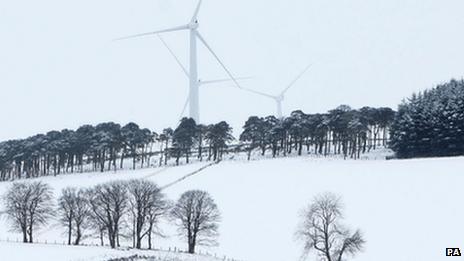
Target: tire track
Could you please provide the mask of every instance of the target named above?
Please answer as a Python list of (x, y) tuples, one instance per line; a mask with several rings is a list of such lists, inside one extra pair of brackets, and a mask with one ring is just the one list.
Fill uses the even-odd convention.
[(183, 181), (188, 178), (193, 176), (210, 167), (216, 165), (220, 163), (220, 161), (216, 161), (216, 162), (211, 163), (200, 168), (178, 179), (161, 187), (161, 190), (163, 190), (172, 186)]

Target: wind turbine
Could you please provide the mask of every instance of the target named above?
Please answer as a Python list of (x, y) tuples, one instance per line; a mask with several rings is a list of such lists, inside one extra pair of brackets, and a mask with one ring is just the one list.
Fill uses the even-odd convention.
[(273, 95), (265, 93), (251, 89), (245, 88), (240, 88), (246, 91), (250, 92), (263, 96), (273, 99), (276, 103), (277, 111), (277, 115), (278, 119), (283, 118), (282, 107), (282, 103), (285, 98), (285, 95), (288, 90), (299, 80), (312, 65), (310, 64), (291, 82), (290, 83), (284, 90), (277, 95)]
[[(191, 19), (188, 24), (166, 29), (150, 32), (133, 35), (116, 39), (117, 40), (121, 40), (154, 35), (158, 35), (164, 33), (178, 31), (188, 30), (190, 35), (190, 46), (189, 69), (189, 73), (182, 65), (184, 73), (189, 77), (189, 97), (187, 101), (189, 105), (189, 109), (190, 117), (194, 119), (198, 123), (200, 122), (199, 97), (199, 87), (201, 84), (198, 78), (197, 44), (198, 39), (203, 44), (214, 57), (238, 88), (242, 89), (236, 79), (227, 68), (212, 49), (198, 30), (199, 26), (198, 17), (202, 1), (200, 0)], [(180, 61), (176, 58), (177, 62), (181, 65)], [(167, 46), (164, 41), (162, 42)], [(170, 51), (172, 55), (174, 53)]]
[[(190, 78), (189, 72), (187, 70), (180, 60), (174, 52), (162, 37), (160, 34), (157, 35), (159, 39), (166, 48), (171, 55), (182, 70), (184, 74), (187, 78)], [(227, 78), (228, 79), (223, 79), (209, 80), (205, 81), (200, 79), (198, 79), (198, 83), (199, 87), (203, 86), (204, 85), (214, 84), (215, 83), (228, 82), (232, 81), (231, 79)], [(190, 99), (190, 95), (188, 95), (185, 102), (181, 113), (179, 117), (180, 120), (183, 116), (189, 103)], [(253, 77), (236, 77), (235, 80), (243, 80), (250, 79)]]

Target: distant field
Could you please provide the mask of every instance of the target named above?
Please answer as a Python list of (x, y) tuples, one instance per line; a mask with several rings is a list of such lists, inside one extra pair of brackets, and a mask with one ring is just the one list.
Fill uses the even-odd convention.
[[(294, 158), (252, 161), (225, 161), (164, 190), (170, 199), (175, 200), (183, 192), (189, 189), (203, 189), (209, 191), (216, 201), (223, 214), (223, 220), (220, 228), (221, 234), (218, 248), (205, 248), (201, 249), (241, 260), (254, 261), (296, 261), (301, 255), (301, 245), (294, 240), (294, 234), (299, 218), (299, 212), (316, 194), (327, 191), (334, 192), (342, 196), (345, 207), (346, 223), (353, 228), (361, 228), (367, 241), (365, 252), (353, 259), (359, 261), (409, 261), (414, 260), (427, 261), (448, 260), (444, 255), (446, 247), (464, 247), (463, 228), (464, 212), (461, 203), (464, 193), (463, 157), (452, 158), (405, 160), (348, 160), (300, 157)], [(145, 178), (152, 180), (163, 186), (205, 165), (204, 162), (190, 165), (165, 169), (149, 169), (111, 173), (92, 173), (45, 178), (41, 179), (50, 184), (58, 195), (60, 190), (67, 186), (80, 186), (84, 187), (114, 179)], [(169, 237), (165, 239), (156, 238), (155, 244), (164, 248), (171, 247), (184, 248), (184, 243), (177, 238), (173, 227), (163, 223), (163, 228)], [(40, 241), (63, 241), (62, 229), (54, 223), (36, 237)], [(7, 225), (2, 218), (0, 225), (0, 239), (20, 238), (19, 234), (8, 232)], [(27, 246), (15, 245), (16, 251), (1, 250), (6, 244), (0, 243), (0, 251), (12, 255), (9, 260), (17, 260), (14, 255), (29, 247), (41, 248), (41, 245)], [(82, 251), (74, 251), (72, 256), (85, 258), (92, 251), (82, 247)], [(10, 183), (0, 183), (0, 194), (5, 192)], [(93, 239), (86, 239), (87, 244)]]

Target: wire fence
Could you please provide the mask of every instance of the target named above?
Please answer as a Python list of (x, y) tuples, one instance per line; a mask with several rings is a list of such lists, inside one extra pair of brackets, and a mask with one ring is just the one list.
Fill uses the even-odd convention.
[[(181, 249), (177, 247), (158, 247), (151, 250), (143, 249), (137, 249), (125, 247), (120, 247), (115, 250), (136, 250), (142, 252), (135, 254), (130, 254), (126, 257), (119, 257), (107, 260), (101, 260), (104, 261), (121, 261), (144, 260), (150, 260), (179, 261), (183, 261), (182, 257), (171, 256), (169, 257), (160, 255), (163, 253), (176, 254), (188, 254), (188, 252)], [(0, 238), (0, 242), (11, 243), (25, 244), (44, 245), (67, 246), (72, 247), (77, 247), (74, 245), (69, 245), (65, 240), (61, 241), (53, 240), (36, 240), (32, 243), (26, 243), (21, 239), (16, 237), (12, 238), (6, 237), (8, 238)], [(202, 250), (198, 250), (195, 255), (197, 257), (206, 257), (213, 258), (219, 261), (245, 261), (243, 260), (233, 258), (213, 252)], [(96, 244), (81, 244), (78, 246), (85, 247), (109, 247)], [(148, 253), (149, 251), (158, 253)], [(141, 253), (146, 251), (147, 253)]]

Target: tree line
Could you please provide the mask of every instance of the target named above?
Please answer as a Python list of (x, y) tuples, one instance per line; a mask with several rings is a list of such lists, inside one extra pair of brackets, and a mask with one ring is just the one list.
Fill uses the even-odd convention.
[(391, 147), (399, 158), (442, 156), (449, 156), (464, 155), (464, 81), (451, 80), (450, 82), (439, 85), (435, 88), (414, 94), (399, 105), (398, 112), (391, 127)]
[(175, 129), (166, 128), (160, 134), (145, 128), (140, 128), (136, 123), (129, 123), (123, 126), (113, 122), (102, 123), (95, 126), (85, 125), (73, 130), (51, 131), (45, 134), (39, 134), (25, 139), (11, 140), (0, 143), (0, 181), (87, 171), (99, 171), (124, 169), (128, 164), (131, 168), (166, 165), (171, 161), (178, 166), (182, 158), (189, 164), (193, 158), (200, 161), (207, 160), (217, 161), (222, 159), (226, 153), (247, 152), (249, 160), (253, 151), (259, 151), (263, 155), (270, 151), (273, 157), (295, 153), (302, 155), (303, 151), (322, 155), (337, 154), (356, 159), (363, 153), (367, 152), (379, 145), (386, 146), (389, 132), (395, 113), (392, 109), (364, 107), (356, 111), (347, 105), (342, 105), (324, 114), (307, 114), (299, 110), (292, 112), (289, 117), (278, 119), (274, 116), (260, 117), (252, 116), (245, 123), (237, 144), (231, 147), (231, 143), (236, 141), (232, 134), (232, 127), (225, 121), (210, 125), (198, 124), (191, 118), (183, 118)]
[(0, 178), (4, 180), (37, 177), (64, 173), (83, 172), (85, 165), (91, 165), (93, 171), (103, 171), (117, 168), (116, 159), (120, 159), (121, 168), (125, 159), (131, 157), (133, 161), (133, 168), (138, 158), (144, 163), (156, 137), (155, 133), (147, 129), (142, 129), (134, 123), (130, 123), (122, 127), (118, 124), (111, 122), (99, 124), (95, 126), (89, 125), (82, 126), (75, 131), (66, 129), (59, 131), (51, 131), (45, 134), (39, 134), (25, 139), (8, 141), (0, 143)]
[[(169, 159), (174, 158), (177, 166), (181, 157), (186, 157), (188, 162), (194, 145), (198, 146), (198, 156), (202, 161), (204, 156), (209, 160), (217, 160), (222, 158), (223, 153), (229, 142), (233, 140), (231, 133), (232, 129), (226, 122), (208, 125), (198, 125), (191, 119), (184, 118), (175, 130), (170, 128), (164, 129), (162, 133), (158, 134), (146, 128), (140, 128), (136, 123), (129, 123), (123, 126), (113, 122), (102, 123), (95, 126), (89, 125), (82, 126), (75, 130), (51, 131), (45, 134), (39, 134), (25, 139), (11, 140), (0, 143), (0, 180), (10, 180), (62, 174), (87, 171), (99, 171), (123, 169), (126, 165), (126, 159), (130, 159), (130, 165), (134, 170), (137, 166), (146, 167), (153, 165), (151, 161), (154, 155), (160, 155), (159, 165), (167, 164)], [(159, 151), (155, 151), (155, 144), (159, 147)]]
[(259, 117), (253, 116), (248, 119), (244, 125), (240, 140), (247, 143), (245, 149), (248, 153), (248, 159), (250, 159), (252, 152), (257, 149), (261, 151), (261, 155), (265, 155), (267, 151), (271, 152), (273, 157), (290, 154), (294, 152), (301, 156), (303, 152), (325, 155), (332, 154), (338, 154), (356, 159), (363, 153), (367, 152), (379, 145), (387, 146), (389, 128), (393, 120), (395, 113), (391, 108), (377, 108), (365, 107), (355, 110), (344, 104), (324, 114), (307, 114), (299, 110), (292, 112), (290, 116), (279, 120), (275, 116)]
[(22, 233), (23, 243), (33, 243), (36, 231), (50, 224), (56, 215), (58, 222), (66, 232), (68, 245), (81, 245), (82, 241), (97, 234), (102, 246), (107, 242), (112, 248), (120, 247), (122, 241), (131, 241), (134, 248), (141, 249), (144, 241), (150, 250), (153, 245), (153, 236), (163, 234), (158, 225), (163, 218), (170, 221), (178, 227), (178, 235), (186, 240), (189, 253), (195, 253), (196, 246), (213, 244), (218, 235), (218, 229), (221, 215), (215, 202), (207, 192), (198, 190), (191, 190), (183, 193), (177, 201), (173, 203), (167, 199), (160, 189), (155, 183), (145, 180), (130, 180), (128, 181), (113, 181), (95, 186), (89, 189), (81, 189), (70, 187), (63, 189), (56, 205), (54, 201), (53, 192), (49, 185), (41, 182), (19, 183), (14, 183), (3, 198), (5, 206), (4, 212), (13, 230)]

